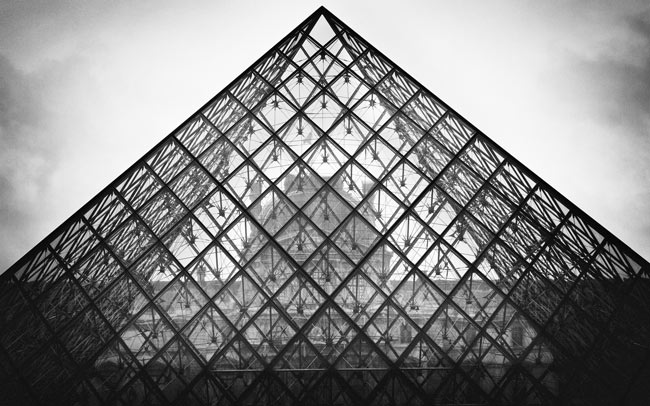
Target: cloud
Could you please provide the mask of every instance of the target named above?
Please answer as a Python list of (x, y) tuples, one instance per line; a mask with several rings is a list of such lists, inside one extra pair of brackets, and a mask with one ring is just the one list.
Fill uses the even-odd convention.
[(624, 61), (606, 64), (606, 70), (618, 85), (617, 92), (621, 115), (630, 117), (630, 122), (639, 129), (639, 134), (650, 138), (650, 51), (650, 9), (642, 15), (631, 17), (627, 20), (631, 31), (635, 36), (630, 52), (635, 56), (629, 61)]
[(622, 29), (615, 37), (598, 46), (599, 50), (595, 55), (581, 55), (576, 53), (568, 60), (570, 65), (566, 72), (572, 72), (565, 82), (582, 94), (587, 102), (586, 108), (596, 109), (599, 116), (611, 123), (628, 130), (622, 133), (630, 136), (650, 138), (650, 52), (650, 10), (640, 14), (623, 16), (618, 23)]
[[(568, 96), (567, 104), (563, 107), (575, 114), (574, 119), (582, 122), (593, 131), (581, 136), (583, 154), (598, 151), (593, 157), (595, 167), (607, 161), (611, 166), (601, 166), (607, 173), (599, 173), (600, 181), (594, 185), (605, 226), (645, 256), (649, 256), (650, 224), (646, 214), (650, 212), (650, 182), (650, 91), (650, 10), (646, 5), (645, 10), (630, 10), (624, 14), (612, 18), (611, 24), (605, 27), (592, 26), (594, 37), (599, 38), (586, 45), (584, 50), (576, 49), (568, 54), (561, 69), (566, 74), (556, 83), (566, 89), (562, 93)], [(606, 149), (591, 149), (595, 143), (609, 147)], [(603, 34), (597, 30), (610, 30)]]
[(47, 213), (46, 202), (41, 201), (41, 197), (47, 188), (49, 179), (48, 175), (56, 167), (58, 158), (55, 140), (47, 136), (49, 116), (48, 110), (39, 94), (41, 86), (38, 79), (17, 69), (6, 57), (0, 55), (0, 227), (3, 231), (0, 235), (0, 269), (4, 269), (19, 257), (21, 252), (37, 225), (40, 216), (33, 213)]

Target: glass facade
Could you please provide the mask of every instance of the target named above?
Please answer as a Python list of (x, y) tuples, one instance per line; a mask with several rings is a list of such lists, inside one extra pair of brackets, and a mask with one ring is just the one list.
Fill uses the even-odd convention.
[(650, 325), (649, 264), (536, 176), (322, 7), (3, 275), (0, 279), (0, 386), (8, 404), (135, 405), (139, 404), (238, 405), (582, 404), (631, 402), (647, 396)]

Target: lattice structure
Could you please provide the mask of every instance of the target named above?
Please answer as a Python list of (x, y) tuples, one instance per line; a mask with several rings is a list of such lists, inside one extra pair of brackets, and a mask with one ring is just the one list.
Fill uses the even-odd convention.
[(100, 405), (167, 404), (209, 405), (360, 404), (566, 404), (633, 402), (649, 394), (640, 384), (648, 377), (650, 306), (649, 264), (528, 170), (322, 7), (198, 112), (0, 277), (0, 386), (10, 404), (58, 403)]

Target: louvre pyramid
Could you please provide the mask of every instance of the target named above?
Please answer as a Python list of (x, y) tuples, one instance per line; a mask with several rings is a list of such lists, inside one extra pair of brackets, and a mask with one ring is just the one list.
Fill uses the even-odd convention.
[(531, 172), (325, 9), (320, 8), (220, 93), (0, 277), (0, 390), (9, 404), (129, 405), (444, 404), (607, 404), (635, 402), (647, 396), (650, 325), (649, 264)]

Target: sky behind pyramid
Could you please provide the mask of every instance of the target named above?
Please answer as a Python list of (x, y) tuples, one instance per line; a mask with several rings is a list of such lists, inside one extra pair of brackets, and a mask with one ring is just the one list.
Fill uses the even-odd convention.
[[(271, 8), (201, 4), (186, 9), (167, 3), (120, 4), (110, 7), (97, 4), (52, 6), (48, 2), (4, 3), (0, 10), (2, 78), (10, 84), (1, 86), (1, 118), (0, 215), (0, 268), (5, 269), (52, 230), (251, 63), (252, 61), (319, 4), (284, 3)], [(647, 213), (648, 181), (647, 108), (650, 99), (647, 87), (648, 61), (644, 52), (648, 43), (648, 15), (642, 2), (627, 2), (610, 7), (578, 1), (544, 6), (503, 1), (489, 7), (467, 1), (459, 5), (411, 3), (397, 10), (380, 3), (324, 4), (405, 69), (584, 210), (644, 256), (649, 256)]]

